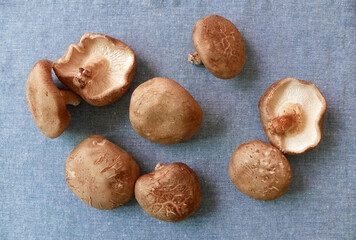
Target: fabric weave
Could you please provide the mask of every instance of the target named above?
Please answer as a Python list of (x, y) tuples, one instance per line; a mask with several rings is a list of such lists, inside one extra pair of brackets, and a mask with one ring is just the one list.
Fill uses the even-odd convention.
[[(352, 0), (330, 1), (266, 1), (203, 1), (154, 0), (140, 1), (123, 0), (105, 1), (8, 1), (0, 0), (0, 239), (170, 239), (356, 239), (356, 189), (355, 114), (356, 38), (356, 3)], [(195, 170), (201, 182), (203, 198), (201, 206), (195, 214), (185, 221), (175, 224), (158, 221), (145, 214), (134, 199), (127, 204), (113, 211), (102, 211), (91, 208), (76, 198), (66, 185), (64, 167), (68, 154), (81, 140), (92, 134), (100, 134), (132, 154), (144, 174), (152, 171), (157, 163), (183, 162)], [(239, 144), (254, 139), (267, 141), (259, 121), (258, 101), (265, 90), (276, 81), (285, 77), (293, 77), (315, 83), (328, 101), (328, 107), (324, 122), (322, 143), (315, 149), (300, 156), (287, 156), (293, 171), (292, 183), (284, 196), (272, 202), (259, 202), (240, 193), (230, 181), (227, 170), (231, 154)], [(26, 104), (25, 92), (27, 76), (35, 62), (41, 59), (55, 60), (62, 56), (70, 44), (77, 43), (82, 35), (88, 32), (101, 33), (120, 39), (135, 51), (137, 59), (136, 73), (130, 89), (119, 101), (104, 107), (95, 107), (83, 102), (77, 107), (69, 106), (71, 121), (67, 130), (57, 139), (47, 139), (39, 130), (33, 120)], [(153, 77), (169, 77), (187, 89), (204, 110), (204, 119), (200, 131), (189, 141), (169, 146), (152, 143), (138, 136), (131, 127), (128, 116), (130, 96), (139, 84)], [(208, 14), (218, 14), (228, 19), (236, 25), (245, 40), (247, 60), (240, 76), (230, 80), (217, 80), (203, 67), (195, 66), (187, 62), (187, 55), (194, 52), (191, 38), (195, 22)], [(55, 83), (61, 84), (53, 74)]]

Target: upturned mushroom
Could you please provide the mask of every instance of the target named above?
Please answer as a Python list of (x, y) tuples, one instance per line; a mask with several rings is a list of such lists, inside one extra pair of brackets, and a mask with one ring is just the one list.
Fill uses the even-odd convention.
[(271, 144), (277, 147), (283, 152), (287, 154), (294, 155), (301, 154), (316, 147), (320, 143), (322, 136), (322, 125), (327, 106), (325, 98), (316, 86), (309, 82), (300, 80), (293, 78), (284, 78), (273, 84), (262, 96), (259, 102), (259, 106), (261, 122), (265, 133)]
[(61, 135), (68, 125), (70, 120), (70, 115), (66, 106), (68, 104), (76, 106), (81, 102), (81, 98), (69, 90), (59, 89), (54, 83), (52, 77), (52, 69), (53, 63), (48, 60), (40, 60), (33, 67), (28, 77), (26, 85), (26, 97), (28, 106), (34, 120), (43, 134), (49, 138), (55, 138)]
[(143, 83), (134, 90), (131, 98), (129, 110), (129, 119), (134, 130), (142, 137), (157, 143), (169, 145), (184, 141), (192, 137), (200, 128), (203, 118), (203, 112), (200, 106), (190, 94), (180, 85), (176, 82), (170, 79), (157, 77)]
[(135, 186), (135, 197), (144, 211), (149, 215), (160, 220), (171, 222), (176, 222), (184, 220), (193, 214), (198, 208), (201, 202), (201, 189), (198, 177), (195, 172), (184, 163), (174, 163), (167, 165), (160, 163), (157, 164), (154, 172), (142, 176), (137, 179)]
[(208, 15), (197, 22), (194, 27), (192, 39), (196, 52), (188, 55), (188, 61), (197, 65), (202, 64), (216, 77), (222, 79), (231, 79), (238, 75), (244, 67), (246, 57), (244, 43), (241, 34), (233, 23), (223, 17), (216, 15)]
[(81, 38), (79, 43), (70, 45), (63, 57), (57, 60), (54, 66), (55, 73), (61, 82), (82, 97), (86, 101), (91, 104), (97, 106), (103, 106), (112, 103), (120, 98), (128, 89), (132, 81), (135, 72), (136, 62), (134, 51), (124, 43), (117, 39), (101, 34), (87, 33)]
[(83, 140), (79, 145), (77, 145), (69, 155), (66, 162), (65, 171), (66, 181), (69, 187), (75, 195), (85, 203), (92, 207), (103, 210), (110, 210), (121, 206), (127, 202), (133, 197), (134, 191), (134, 184), (140, 173), (139, 167), (132, 157), (125, 151), (102, 136), (97, 135), (93, 135)]
[(258, 200), (264, 201), (273, 200), (283, 195), (287, 190), (290, 184), (292, 177), (291, 169), (288, 161), (279, 149), (259, 140), (251, 140), (253, 141), (246, 142), (237, 147), (231, 157), (229, 165), (229, 175), (236, 188), (246, 195)]

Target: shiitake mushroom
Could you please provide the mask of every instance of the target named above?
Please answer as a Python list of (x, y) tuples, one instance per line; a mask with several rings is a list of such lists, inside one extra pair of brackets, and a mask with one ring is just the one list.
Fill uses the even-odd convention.
[(131, 98), (129, 109), (129, 117), (132, 127), (138, 134), (144, 138), (157, 143), (169, 145), (184, 141), (192, 137), (200, 128), (203, 118), (203, 112), (201, 108), (189, 92), (176, 82), (168, 78), (156, 77), (145, 82), (138, 86), (134, 91)]
[(276, 199), (284, 194), (287, 190), (290, 184), (292, 177), (292, 172), (288, 161), (281, 151), (275, 147), (259, 140), (252, 140), (239, 145), (234, 152), (231, 157), (229, 165), (229, 175), (236, 188), (246, 195), (258, 200), (264, 201)]
[(292, 155), (298, 155), (315, 148), (320, 142), (322, 138), (322, 129), (324, 117), (327, 107), (327, 103), (324, 97), (317, 87), (317, 86), (310, 82), (296, 79), (297, 78), (283, 78), (271, 85), (262, 96), (259, 102), (260, 118), (263, 129), (270, 143), (278, 148), (284, 153)]
[(64, 55), (55, 62), (54, 66), (54, 70), (59, 80), (70, 89), (82, 97), (86, 101), (91, 104), (97, 106), (103, 106), (114, 102), (124, 95), (131, 83), (135, 72), (136, 64), (136, 59), (134, 51), (127, 45), (121, 41), (103, 34), (87, 33), (82, 36), (78, 44), (71, 44)]
[(176, 222), (184, 220), (193, 214), (199, 207), (201, 200), (201, 189), (199, 180), (195, 172), (184, 163), (177, 162), (167, 165), (161, 163), (157, 164), (154, 172), (142, 176), (137, 179), (135, 186), (135, 196), (139, 204), (146, 213), (151, 216), (160, 220), (171, 222)]
[(93, 135), (86, 138), (78, 145), (77, 145), (69, 155), (66, 162), (65, 172), (67, 184), (74, 194), (85, 203), (92, 207), (103, 210), (110, 210), (119, 207), (127, 202), (133, 197), (134, 191), (134, 184), (140, 173), (139, 167), (132, 157), (125, 151), (102, 136), (97, 135)]
[(44, 135), (49, 138), (55, 138), (59, 136), (64, 132), (68, 125), (70, 120), (70, 115), (66, 106), (68, 104), (76, 106), (81, 102), (81, 98), (71, 91), (66, 89), (61, 89), (57, 87), (53, 81), (52, 74), (52, 70), (53, 62), (46, 60), (40, 60), (33, 67), (28, 77), (26, 84), (26, 98), (29, 109), (35, 122)]
[(221, 16), (215, 15), (208, 15), (197, 21), (194, 27), (192, 38), (193, 44), (196, 52), (188, 55), (188, 61), (197, 65), (202, 64), (216, 77), (222, 79), (231, 79), (238, 75), (242, 70), (244, 66), (246, 57), (244, 42), (240, 33), (236, 27), (232, 22)]

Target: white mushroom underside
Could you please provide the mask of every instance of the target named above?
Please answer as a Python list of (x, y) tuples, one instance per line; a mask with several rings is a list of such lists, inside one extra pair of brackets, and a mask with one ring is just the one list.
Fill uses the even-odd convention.
[(267, 120), (268, 121), (272, 120), (275, 117), (283, 115), (284, 106), (289, 103), (297, 103), (302, 106), (302, 111), (303, 125), (301, 131), (297, 134), (274, 135), (279, 139), (281, 149), (293, 152), (302, 152), (319, 141), (321, 136), (318, 123), (320, 119), (323, 105), (318, 96), (315, 87), (312, 85), (302, 84), (295, 81), (290, 81), (279, 87), (274, 93), (267, 106), (267, 111), (272, 118)]
[(103, 93), (112, 91), (112, 88), (117, 88), (126, 84), (127, 80), (127, 76), (125, 76), (134, 63), (134, 58), (126, 48), (121, 48), (114, 44), (103, 38), (97, 38), (93, 39), (87, 39), (83, 42), (86, 49), (81, 49), (77, 50), (78, 46), (74, 44), (70, 46), (73, 50), (73, 52), (70, 61), (66, 64), (62, 66), (61, 72), (65, 72), (65, 75), (70, 76), (77, 76), (79, 67), (82, 67), (85, 62), (94, 57), (102, 57), (107, 59), (109, 63), (108, 71), (100, 79), (100, 81), (89, 81), (84, 91), (87, 91), (88, 95), (94, 96)]

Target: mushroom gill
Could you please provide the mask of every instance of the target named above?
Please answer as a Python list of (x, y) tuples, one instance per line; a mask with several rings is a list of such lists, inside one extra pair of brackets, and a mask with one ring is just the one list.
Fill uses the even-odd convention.
[(312, 83), (292, 78), (284, 78), (273, 84), (262, 96), (259, 103), (259, 107), (261, 116), (261, 122), (264, 130), (271, 144), (277, 147), (283, 152), (289, 154), (300, 154), (317, 146), (321, 140), (322, 134), (322, 128), (323, 118), (326, 111), (326, 100), (316, 86)]
[(136, 65), (135, 54), (131, 48), (121, 41), (102, 34), (87, 33), (83, 35), (79, 43), (70, 45), (63, 57), (57, 60), (54, 66), (54, 70), (60, 81), (83, 98), (87, 102), (96, 106), (103, 106), (111, 103), (117, 100), (126, 92), (132, 81)]

